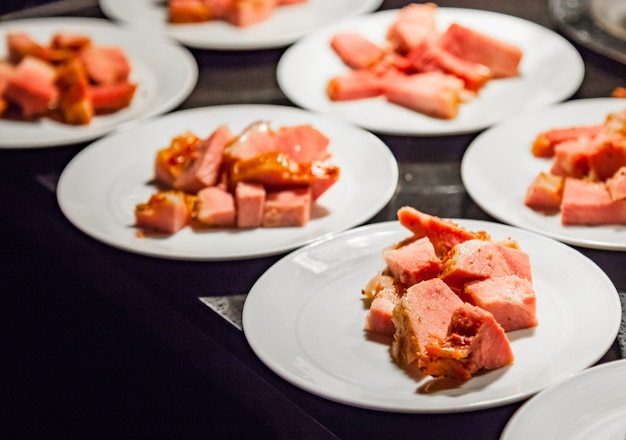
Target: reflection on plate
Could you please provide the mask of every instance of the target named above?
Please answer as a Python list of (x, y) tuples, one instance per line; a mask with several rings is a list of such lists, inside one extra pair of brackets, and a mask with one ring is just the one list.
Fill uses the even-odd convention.
[(397, 15), (398, 10), (388, 10), (346, 20), (307, 36), (288, 49), (281, 58), (277, 70), (277, 77), (280, 88), (290, 100), (299, 106), (337, 116), (379, 133), (406, 135), (440, 135), (459, 134), (481, 130), (524, 109), (535, 108), (563, 100), (575, 92), (580, 85), (584, 74), (584, 65), (580, 56), (573, 46), (562, 37), (546, 28), (525, 20), (497, 13), (470, 9), (437, 8), (437, 24), (442, 31), (453, 22), (457, 22), (500, 39), (518, 45), (523, 51), (519, 77), (490, 81), (475, 99), (462, 105), (458, 116), (452, 120), (443, 120), (432, 118), (387, 102), (381, 97), (344, 102), (331, 102), (326, 95), (327, 82), (333, 77), (349, 70), (339, 59), (330, 47), (329, 42), (332, 35), (340, 31), (356, 31), (380, 44), (384, 44), (386, 31)]
[(626, 64), (626, 22), (617, 20), (626, 20), (626, 11), (623, 0), (550, 0), (549, 7), (551, 17), (559, 28), (570, 38), (582, 45), (600, 54), (622, 63)]
[[(147, 38), (116, 26), (105, 20), (86, 18), (47, 18), (39, 19), (16, 20), (0, 24), (0, 41), (4, 42), (7, 34), (11, 32), (25, 32), (38, 42), (47, 43), (55, 32), (75, 33), (87, 35), (97, 44), (119, 46), (125, 51), (131, 64), (131, 79), (138, 85), (133, 101), (129, 107), (113, 114), (95, 117), (88, 126), (74, 126), (59, 123), (47, 118), (34, 122), (27, 122), (0, 120), (0, 148), (48, 147), (81, 142), (91, 140), (135, 121), (161, 114), (177, 106), (190, 94), (197, 81), (198, 69), (194, 57), (185, 49), (169, 43)], [(3, 44), (0, 48), (0, 59), (7, 57), (6, 48)]]
[[(475, 377), (458, 388), (427, 393), (422, 391), (430, 378), (412, 379), (391, 361), (388, 344), (366, 338), (363, 328), (367, 312), (362, 302), (361, 290), (374, 274), (384, 268), (382, 249), (409, 236), (409, 232), (397, 222), (384, 222), (353, 229), (294, 251), (276, 263), (254, 284), (244, 304), (243, 325), (245, 335), (254, 352), (275, 373), (298, 387), (325, 398), (355, 406), (388, 411), (425, 413), (465, 411), (497, 406), (523, 399), (593, 364), (606, 352), (615, 339), (621, 319), (619, 298), (613, 285), (604, 272), (590, 260), (572, 248), (538, 234), (504, 225), (474, 220), (454, 220), (469, 230), (485, 230), (496, 239), (514, 238), (530, 256), (533, 269), (533, 281), (537, 296), (538, 328), (508, 333), (516, 360), (510, 366)], [(562, 268), (567, 268), (568, 277), (562, 275)]]
[(533, 179), (542, 171), (549, 171), (550, 164), (549, 160), (534, 157), (531, 152), (532, 142), (538, 133), (547, 129), (577, 125), (587, 125), (603, 122), (608, 113), (626, 108), (626, 102), (620, 99), (600, 98), (601, 99), (574, 100), (538, 111), (526, 112), (502, 123), (479, 135), (466, 150), (461, 166), (461, 177), (468, 193), (481, 208), (492, 216), (504, 222), (540, 233), (570, 244), (591, 248), (597, 248), (611, 250), (626, 250), (626, 226), (597, 226), (593, 227), (577, 226), (562, 227), (560, 215), (547, 216), (532, 210), (523, 204), (526, 192)]
[(292, 43), (304, 35), (340, 19), (376, 10), (383, 0), (309, 0), (305, 3), (281, 7), (266, 21), (247, 28), (241, 28), (219, 21), (195, 24), (171, 25), (167, 23), (167, 13), (164, 3), (151, 0), (100, 0), (99, 4), (104, 13), (111, 18), (126, 22), (138, 30), (168, 36), (188, 46), (202, 49), (235, 50), (265, 49), (285, 46)]
[[(105, 243), (136, 253), (166, 258), (198, 260), (223, 260), (258, 257), (276, 254), (293, 249), (323, 236), (361, 224), (375, 215), (391, 198), (397, 185), (398, 165), (387, 146), (371, 134), (358, 128), (295, 108), (264, 105), (234, 105), (203, 108), (176, 112), (101, 139), (86, 148), (71, 161), (62, 174), (58, 185), (57, 196), (62, 211), (70, 221), (87, 234)], [(252, 230), (221, 229), (196, 232), (186, 228), (167, 238), (138, 238), (134, 222), (134, 209), (137, 203), (146, 202), (155, 189), (151, 184), (156, 151), (168, 146), (173, 137), (188, 130), (204, 138), (220, 125), (225, 124), (236, 134), (257, 120), (268, 120), (274, 128), (287, 125), (311, 124), (331, 139), (329, 149), (333, 156), (332, 161), (342, 169), (340, 179), (317, 202), (317, 206), (328, 213), (312, 219), (305, 227), (283, 228), (260, 228)]]
[(592, 367), (542, 392), (523, 405), (510, 420), (502, 434), (501, 440), (544, 440), (560, 438), (572, 440), (592, 439), (623, 440), (626, 436), (626, 359)]

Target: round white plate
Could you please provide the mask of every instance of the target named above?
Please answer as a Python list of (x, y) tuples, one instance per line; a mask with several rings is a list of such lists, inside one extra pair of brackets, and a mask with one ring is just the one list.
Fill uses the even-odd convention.
[[(96, 44), (118, 46), (123, 48), (131, 64), (131, 80), (138, 84), (131, 106), (113, 114), (94, 117), (90, 124), (85, 126), (74, 126), (57, 122), (45, 117), (35, 122), (24, 122), (0, 119), (0, 148), (49, 147), (91, 140), (136, 121), (167, 112), (182, 102), (191, 92), (196, 85), (198, 70), (194, 57), (185, 49), (162, 40), (151, 39), (119, 27), (106, 20), (100, 19), (67, 17), (17, 20), (0, 24), (0, 41), (4, 41), (9, 32), (25, 32), (40, 43), (47, 44), (54, 33), (59, 32), (75, 33), (89, 36)], [(0, 45), (0, 60), (7, 56), (5, 45)]]
[(477, 376), (457, 388), (423, 393), (430, 378), (415, 379), (410, 377), (391, 360), (388, 343), (367, 338), (363, 328), (367, 312), (360, 291), (376, 273), (385, 267), (381, 249), (412, 235), (397, 222), (386, 222), (356, 228), (296, 250), (279, 261), (260, 277), (247, 296), (243, 312), (243, 326), (246, 338), (257, 356), (278, 375), (302, 389), (337, 402), (378, 410), (423, 413), (466, 411), (497, 406), (523, 399), (593, 364), (608, 350), (615, 339), (621, 319), (620, 301), (615, 288), (604, 272), (590, 260), (571, 247), (534, 233), (504, 225), (474, 220), (454, 220), (469, 230), (485, 230), (495, 239), (514, 238), (530, 256), (537, 299), (538, 328), (508, 333), (516, 360), (512, 365)]
[(558, 438), (573, 440), (595, 439), (612, 440), (624, 440), (626, 434), (626, 359), (598, 365), (574, 375), (573, 377), (542, 392), (525, 403), (514, 415), (502, 433), (501, 440), (550, 440)]
[[(78, 154), (68, 165), (62, 174), (57, 189), (58, 202), (65, 216), (81, 230), (102, 242), (136, 253), (166, 258), (202, 260), (224, 260), (267, 256), (290, 250), (326, 235), (358, 225), (373, 217), (391, 198), (397, 185), (398, 165), (388, 147), (372, 134), (347, 124), (295, 108), (264, 105), (230, 105), (180, 111), (156, 119), (122, 132), (112, 134), (92, 144)], [(219, 229), (200, 232), (185, 228), (166, 238), (136, 237), (134, 210), (136, 204), (147, 201), (156, 189), (151, 183), (157, 150), (168, 146), (172, 138), (188, 130), (204, 138), (220, 125), (226, 124), (235, 135), (252, 123), (261, 120), (268, 120), (274, 128), (287, 125), (310, 124), (330, 138), (329, 150), (332, 154), (332, 162), (341, 168), (340, 179), (316, 201), (318, 215), (304, 227), (282, 228), (259, 228), (251, 230)]]
[(523, 204), (528, 187), (540, 171), (550, 171), (551, 160), (534, 157), (531, 152), (532, 142), (541, 131), (553, 128), (602, 123), (610, 112), (622, 110), (626, 105), (625, 100), (608, 98), (595, 99), (575, 100), (536, 111), (526, 112), (504, 122), (480, 134), (467, 149), (461, 162), (461, 174), (464, 185), (469, 195), (481, 208), (492, 216), (504, 222), (541, 233), (561, 241), (578, 246), (611, 250), (626, 250), (626, 226), (613, 225), (609, 226), (562, 226), (560, 215), (545, 215), (534, 211)]
[(175, 25), (167, 23), (167, 11), (163, 2), (156, 2), (152, 0), (100, 0), (99, 4), (103, 12), (111, 18), (125, 22), (142, 31), (168, 36), (188, 46), (203, 49), (230, 50), (246, 50), (282, 47), (292, 43), (306, 34), (340, 19), (376, 10), (383, 0), (308, 0), (308, 3), (278, 7), (268, 20), (246, 28), (242, 28), (220, 21), (192, 24), (179, 24)]
[(329, 41), (334, 34), (341, 31), (356, 31), (377, 43), (384, 44), (386, 32), (397, 15), (398, 10), (387, 10), (343, 21), (307, 36), (288, 49), (280, 59), (277, 69), (278, 85), (290, 100), (301, 107), (324, 112), (350, 121), (375, 132), (402, 135), (448, 135), (478, 131), (525, 109), (538, 107), (565, 99), (575, 92), (581, 84), (584, 74), (584, 64), (578, 52), (569, 42), (557, 34), (537, 24), (507, 15), (477, 10), (449, 8), (437, 8), (437, 24), (443, 32), (453, 21), (517, 45), (523, 52), (519, 77), (508, 79), (494, 80), (488, 83), (473, 101), (461, 105), (459, 114), (453, 120), (443, 120), (432, 118), (387, 102), (383, 97), (378, 97), (345, 102), (334, 102), (329, 99), (326, 92), (327, 83), (333, 77), (349, 71), (330, 47)]

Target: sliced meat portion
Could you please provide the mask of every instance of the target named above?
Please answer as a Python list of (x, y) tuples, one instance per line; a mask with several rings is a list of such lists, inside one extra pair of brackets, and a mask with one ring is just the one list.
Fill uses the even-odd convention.
[(195, 198), (191, 197), (180, 191), (170, 190), (158, 192), (152, 195), (149, 200), (145, 203), (138, 204), (135, 209), (135, 223), (138, 228), (163, 232), (169, 234), (173, 234), (188, 224), (191, 218), (194, 206)]
[(85, 47), (79, 52), (79, 57), (85, 66), (89, 77), (95, 84), (111, 84), (128, 80), (131, 69), (131, 65), (124, 51), (121, 47), (113, 46), (106, 46), (90, 45)]
[(463, 302), (445, 283), (438, 278), (434, 278), (414, 285), (407, 289), (402, 298), (393, 311), (393, 323), (395, 327), (395, 331), (391, 348), (391, 354), (394, 360), (401, 366), (407, 366), (424, 354), (427, 346), (440, 339), (444, 339), (447, 334), (452, 314)]
[(382, 60), (385, 53), (383, 48), (374, 43), (365, 37), (361, 33), (355, 32), (341, 32), (335, 34), (331, 37), (330, 46), (339, 57), (345, 65), (353, 69), (368, 69)]
[(237, 214), (237, 227), (242, 228), (255, 228), (262, 226), (263, 217), (266, 195), (266, 191), (263, 185), (257, 183), (245, 182), (238, 182), (235, 189), (235, 202)]
[(226, 12), (223, 18), (227, 21), (239, 27), (248, 27), (266, 20), (272, 15), (276, 6), (276, 0), (239, 0), (233, 2)]
[(427, 236), (433, 244), (436, 253), (441, 259), (445, 256), (449, 250), (457, 244), (468, 240), (475, 239), (490, 240), (489, 236), (485, 231), (475, 232), (467, 231), (452, 221), (444, 219), (424, 213), (412, 207), (406, 206), (399, 209), (397, 214), (400, 224), (412, 232), (418, 237)]
[(436, 277), (441, 267), (441, 261), (435, 253), (434, 247), (427, 237), (417, 238), (413, 237), (411, 239), (398, 243), (383, 250), (383, 257), (390, 273), (402, 284), (407, 287), (424, 280)]
[(537, 157), (548, 158), (554, 154), (554, 147), (562, 142), (576, 140), (583, 136), (590, 138), (595, 137), (602, 129), (604, 124), (593, 124), (595, 125), (576, 126), (561, 128), (550, 129), (539, 133), (533, 142), (532, 147), (532, 154)]
[(60, 96), (58, 106), (62, 113), (64, 122), (73, 125), (85, 125), (90, 123), (94, 115), (94, 108), (88, 90), (88, 77), (82, 64), (75, 57), (57, 67), (57, 84)]
[(500, 368), (510, 364), (515, 360), (510, 344), (504, 331), (492, 314), (482, 308), (466, 303), (456, 309), (451, 316), (448, 330), (445, 337), (436, 339), (426, 345), (425, 350), (419, 355), (419, 365), (422, 372), (435, 377), (447, 377), (462, 382), (469, 380), (474, 374), (481, 370), (490, 370)]
[(536, 295), (531, 283), (526, 279), (513, 275), (503, 277), (493, 278), (472, 282), (465, 285), (465, 297), (468, 302), (492, 313), (496, 320), (502, 327), (505, 332), (534, 327), (538, 325), (536, 314)]
[(205, 225), (216, 227), (227, 227), (234, 226), (236, 216), (234, 199), (233, 195), (220, 187), (215, 186), (204, 188), (197, 193), (198, 201), (196, 211), (196, 218)]
[(334, 101), (345, 101), (375, 97), (383, 95), (383, 81), (374, 71), (362, 69), (363, 70), (352, 70), (344, 74), (332, 78), (327, 85), (327, 94), (329, 98)]
[(286, 154), (292, 159), (300, 163), (307, 163), (315, 161), (323, 161), (329, 159), (331, 155), (327, 149), (330, 142), (329, 138), (321, 132), (309, 124), (302, 125), (282, 126), (274, 133), (274, 145), (276, 150)]
[(561, 221), (563, 225), (587, 225), (585, 226), (620, 224), (626, 224), (626, 200), (613, 200), (605, 183), (601, 182), (593, 182), (581, 179), (567, 178), (564, 185), (563, 200), (561, 206)]
[(436, 24), (436, 17), (437, 5), (433, 3), (426, 3), (422, 4), (412, 3), (400, 9), (395, 20), (390, 26), (387, 32), (387, 38), (392, 49), (397, 53), (405, 54), (425, 41), (433, 36), (437, 35)]
[(95, 85), (89, 86), (88, 92), (96, 114), (106, 114), (116, 112), (130, 106), (137, 88), (137, 84), (126, 81), (121, 81), (116, 83)]
[(310, 187), (297, 188), (277, 190), (268, 190), (265, 203), (262, 223), (263, 227), (278, 227), (303, 226), (308, 223), (311, 214), (312, 196)]
[(234, 138), (224, 151), (226, 160), (230, 161), (247, 160), (268, 152), (275, 150), (273, 133), (269, 121), (257, 121), (246, 128)]
[(623, 131), (616, 131), (606, 130), (595, 138), (593, 143), (594, 147), (588, 156), (589, 168), (589, 175), (593, 180), (604, 181), (614, 175), (617, 170), (623, 166), (626, 166), (626, 136)]
[(175, 24), (188, 23), (194, 23), (207, 21), (211, 19), (211, 11), (208, 6), (203, 0), (168, 0), (168, 21)]
[(553, 214), (559, 211), (563, 196), (564, 178), (560, 176), (556, 176), (545, 172), (540, 172), (530, 185), (527, 191), (524, 202), (526, 206), (536, 211), (548, 214)]
[(6, 100), (15, 104), (21, 109), (23, 116), (27, 119), (35, 118), (43, 115), (57, 106), (59, 93), (55, 83), (56, 79), (56, 70), (51, 64), (29, 55), (26, 55), (15, 68), (13, 73), (7, 84), (4, 92), (4, 96)]
[(465, 88), (462, 80), (452, 75), (436, 71), (409, 75), (395, 75), (387, 76), (383, 82), (383, 92), (388, 101), (429, 116), (444, 119), (452, 119), (457, 115), (460, 103), (465, 99), (464, 92)]
[(441, 46), (448, 51), (460, 58), (465, 59), (471, 62), (487, 66), (490, 70), (495, 78), (501, 78), (514, 77), (518, 75), (518, 70), (522, 56), (522, 52), (519, 47), (457, 23), (452, 23), (443, 34), (441, 38)]
[[(399, 302), (405, 291), (404, 287), (396, 283), (393, 277), (382, 273), (376, 275), (368, 284), (367, 290), (372, 297), (365, 324), (365, 329), (372, 332), (390, 335), (394, 335), (395, 329), (393, 321), (393, 312), (395, 307)], [(367, 295), (366, 291), (363, 292)]]
[(36, 41), (28, 34), (24, 32), (9, 32), (6, 36), (6, 40), (8, 56), (7, 57), (8, 61), (15, 65), (20, 63), (24, 57), (31, 56), (36, 58), (40, 58), (45, 55), (46, 49)]
[(626, 165), (617, 170), (613, 176), (606, 180), (606, 184), (612, 199), (614, 201), (626, 199)]
[(550, 173), (557, 176), (566, 177), (583, 178), (589, 173), (590, 167), (590, 163), (589, 158), (594, 149), (591, 138), (583, 137), (562, 142), (558, 144), (554, 147), (554, 152), (552, 165)]
[(201, 143), (201, 139), (190, 131), (176, 136), (172, 139), (169, 146), (161, 149), (157, 152), (154, 165), (155, 171), (155, 182), (168, 187), (172, 187), (175, 180), (182, 171), (187, 168), (194, 158), (194, 152)]

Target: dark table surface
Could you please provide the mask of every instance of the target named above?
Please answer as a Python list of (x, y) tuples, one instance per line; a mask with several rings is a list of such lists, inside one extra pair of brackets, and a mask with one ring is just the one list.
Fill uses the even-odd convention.
[[(80, 232), (60, 213), (55, 194), (57, 179), (68, 162), (88, 143), (61, 147), (22, 150), (0, 149), (0, 241), (1, 245), (0, 283), (2, 323), (2, 407), (0, 411), (0, 437), (9, 439), (28, 438), (178, 438), (314, 438), (393, 438), (410, 435), (426, 439), (498, 439), (505, 425), (522, 402), (491, 409), (451, 414), (398, 414), (354, 408), (314, 396), (282, 380), (261, 363), (249, 347), (242, 331), (198, 299), (246, 294), (258, 277), (283, 255), (240, 261), (218, 262), (171, 261), (137, 255), (109, 247)], [(401, 169), (398, 195), (371, 222), (394, 219), (397, 206), (407, 203), (438, 216), (493, 220), (467, 196), (458, 171), (462, 155), (476, 134), (433, 138), (380, 136), (397, 158)], [(284, 49), (252, 51), (191, 50), (200, 68), (199, 84), (179, 109), (235, 103), (291, 104), (276, 85), (275, 67)], [(571, 98), (607, 97), (617, 86), (626, 86), (626, 66), (578, 46), (587, 67), (583, 84)], [(546, 0), (507, 1), (495, 0), (442, 0), (437, 3), (444, 7), (471, 7), (514, 15), (557, 30), (551, 21)], [(626, 291), (626, 253), (579, 249), (607, 273), (620, 292)], [(424, 180), (404, 192), (403, 170), (416, 171)], [(104, 17), (96, 5), (71, 14), (81, 16)], [(621, 358), (616, 342), (600, 362)], [(5, 12), (41, 2), (4, 3)], [(380, 9), (400, 8), (409, 2), (386, 0)], [(440, 184), (457, 189), (444, 197), (436, 193)]]

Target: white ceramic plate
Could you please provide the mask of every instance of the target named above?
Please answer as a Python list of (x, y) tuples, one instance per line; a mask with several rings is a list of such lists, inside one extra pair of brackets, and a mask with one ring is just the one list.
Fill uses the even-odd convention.
[(602, 123), (609, 112), (621, 110), (626, 107), (626, 101), (612, 98), (575, 100), (536, 111), (526, 112), (496, 126), (479, 135), (466, 150), (461, 165), (461, 177), (468, 193), (481, 208), (492, 216), (504, 222), (540, 233), (570, 244), (591, 248), (597, 248), (611, 250), (626, 250), (626, 226), (562, 226), (560, 215), (547, 216), (532, 210), (524, 205), (524, 200), (528, 187), (540, 171), (549, 171), (551, 164), (550, 159), (542, 159), (534, 157), (531, 152), (532, 142), (538, 133), (551, 128)]
[[(370, 133), (339, 121), (335, 121), (296, 108), (264, 105), (234, 105), (211, 107), (175, 112), (122, 132), (112, 134), (88, 146), (71, 161), (61, 175), (57, 191), (59, 204), (66, 217), (84, 232), (101, 241), (128, 251), (165, 258), (203, 260), (224, 260), (265, 256), (290, 250), (328, 234), (359, 225), (374, 216), (391, 198), (397, 185), (398, 165), (387, 146)], [(137, 237), (134, 225), (134, 209), (136, 204), (147, 201), (156, 188), (152, 185), (154, 162), (157, 150), (167, 147), (173, 137), (188, 130), (204, 138), (220, 125), (226, 124), (235, 135), (257, 120), (267, 120), (274, 127), (309, 123), (329, 137), (333, 163), (340, 167), (340, 179), (316, 201), (317, 213), (305, 227), (281, 228), (260, 228), (252, 230), (223, 229), (198, 232), (186, 228), (166, 238)]]
[(243, 29), (221, 21), (193, 24), (184, 24), (172, 25), (167, 22), (167, 11), (163, 3), (152, 0), (100, 0), (99, 4), (104, 13), (111, 18), (126, 22), (141, 31), (168, 36), (188, 46), (202, 49), (235, 50), (265, 49), (285, 46), (292, 43), (304, 35), (340, 19), (375, 10), (380, 6), (383, 0), (309, 0), (304, 4), (279, 7), (267, 21)]
[(332, 102), (327, 96), (326, 89), (328, 81), (334, 76), (349, 71), (330, 47), (329, 42), (333, 34), (342, 31), (356, 31), (380, 44), (384, 44), (386, 31), (397, 15), (398, 10), (387, 10), (343, 21), (307, 36), (288, 49), (280, 59), (277, 69), (277, 77), (280, 88), (290, 100), (299, 106), (337, 116), (379, 133), (406, 135), (448, 135), (478, 131), (525, 109), (538, 107), (565, 99), (575, 92), (581, 84), (584, 74), (584, 65), (579, 54), (572, 45), (559, 35), (534, 23), (510, 16), (486, 11), (450, 8), (439, 8), (437, 12), (437, 24), (443, 32), (451, 22), (457, 22), (505, 41), (518, 45), (523, 51), (519, 77), (490, 81), (475, 99), (462, 105), (456, 118), (447, 120), (432, 118), (387, 102), (383, 97), (379, 97), (345, 102)]
[[(4, 41), (9, 32), (25, 32), (42, 44), (47, 44), (55, 32), (77, 33), (87, 35), (97, 44), (119, 46), (124, 50), (131, 64), (131, 80), (139, 84), (132, 102), (128, 108), (109, 115), (96, 116), (88, 126), (75, 126), (59, 123), (47, 118), (43, 118), (35, 122), (23, 122), (0, 119), (0, 148), (49, 147), (92, 140), (115, 129), (124, 127), (135, 121), (164, 113), (179, 105), (191, 92), (196, 85), (198, 69), (194, 58), (186, 49), (158, 39), (150, 39), (119, 27), (106, 20), (86, 18), (53, 18), (17, 20), (0, 24), (0, 41)], [(7, 56), (5, 45), (0, 45), (0, 60)]]
[(621, 319), (620, 301), (615, 288), (604, 272), (590, 260), (572, 248), (538, 234), (504, 225), (473, 220), (454, 220), (469, 230), (486, 230), (496, 239), (514, 238), (530, 256), (537, 299), (538, 328), (508, 333), (516, 361), (511, 365), (473, 378), (458, 388), (429, 393), (421, 391), (430, 380), (426, 377), (420, 380), (410, 377), (391, 360), (388, 343), (367, 339), (363, 329), (367, 311), (363, 304), (361, 290), (371, 278), (384, 267), (382, 248), (412, 235), (397, 222), (386, 222), (353, 229), (294, 251), (276, 263), (254, 284), (244, 304), (243, 325), (246, 338), (259, 358), (278, 375), (300, 388), (328, 399), (356, 406), (387, 411), (426, 413), (465, 411), (497, 406), (520, 400), (593, 364), (608, 350), (615, 339)]
[(573, 440), (595, 439), (614, 440), (624, 440), (626, 434), (626, 359), (595, 366), (575, 375), (571, 378), (540, 393), (522, 406), (508, 423), (501, 436), (501, 440), (550, 440), (558, 438)]

